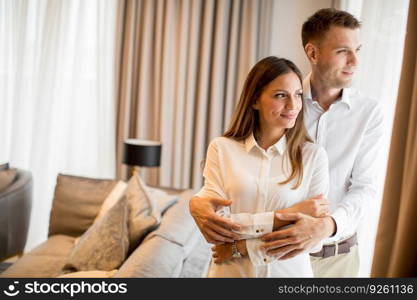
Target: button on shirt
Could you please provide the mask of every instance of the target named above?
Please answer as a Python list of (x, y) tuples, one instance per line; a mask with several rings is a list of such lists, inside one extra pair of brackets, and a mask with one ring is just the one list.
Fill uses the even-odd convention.
[(241, 233), (246, 240), (248, 257), (233, 260), (220, 264), (211, 263), (208, 277), (313, 277), (308, 253), (301, 254), (291, 259), (280, 261), (267, 255), (259, 247), (264, 243), (260, 240), (261, 236), (272, 231), (275, 210), (289, 207), (305, 199), (320, 194), (327, 194), (328, 188), (328, 165), (327, 156), (323, 148), (313, 143), (305, 143), (302, 150), (304, 173), (301, 185), (296, 189), (292, 189), (296, 180), (284, 185), (279, 184), (290, 176), (291, 165), (286, 151), (287, 143), (284, 135), (277, 143), (265, 150), (260, 147), (251, 134), (246, 140), (238, 141), (230, 138), (220, 137), (213, 139), (208, 148), (204, 172), (204, 186), (196, 196), (229, 199), (233, 201), (230, 208), (222, 208), (218, 213), (230, 218), (234, 221), (244, 225)]
[(311, 98), (310, 75), (305, 78), (303, 86), (304, 94), (304, 116), (305, 124), (311, 138), (325, 149), (328, 155), (329, 163), (330, 185), (328, 199), (331, 203), (332, 215), (336, 223), (337, 229), (336, 234), (323, 242), (330, 243), (350, 236), (355, 232), (361, 219), (367, 210), (369, 203), (376, 200), (376, 181), (378, 169), (378, 156), (380, 152), (383, 133), (383, 115), (379, 103), (372, 99), (365, 97), (355, 90), (350, 88), (343, 89), (342, 96), (331, 105), (326, 112), (316, 101)]

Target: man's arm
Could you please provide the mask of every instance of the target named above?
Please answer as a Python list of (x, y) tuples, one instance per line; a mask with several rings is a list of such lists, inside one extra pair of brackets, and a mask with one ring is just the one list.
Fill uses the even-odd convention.
[[(305, 251), (313, 244), (312, 242), (329, 237), (348, 228), (356, 228), (361, 218), (366, 210), (370, 201), (375, 198), (376, 191), (375, 180), (377, 176), (378, 164), (378, 160), (383, 134), (383, 118), (381, 110), (377, 106), (366, 130), (352, 170), (351, 184), (342, 202), (338, 205), (333, 213), (328, 217), (316, 220), (301, 215), (297, 216), (291, 215), (281, 215), (282, 220), (291, 220), (295, 221), (294, 225), (289, 229), (283, 232), (278, 231), (264, 236), (266, 242), (265, 247), (269, 249), (268, 254), (275, 255), (283, 259), (291, 258)], [(311, 236), (311, 243), (306, 242), (306, 236)], [(285, 238), (286, 235), (291, 236), (294, 242), (291, 244), (291, 238)]]
[[(289, 221), (293, 223), (290, 227), (270, 233), (262, 237), (262, 241), (266, 242), (262, 245), (265, 250), (267, 250), (267, 254), (282, 259), (290, 258), (307, 251), (311, 251), (314, 247), (320, 246), (320, 241), (334, 234), (336, 229), (336, 224), (333, 218), (328, 216), (316, 218), (301, 212), (293, 214), (279, 214), (278, 218), (283, 221)], [(316, 154), (316, 158), (314, 162), (314, 170), (309, 188), (308, 195), (322, 193), (327, 195), (329, 184), (329, 175), (327, 154), (323, 148), (318, 148)]]
[[(293, 214), (298, 212), (318, 218), (328, 215), (329, 211), (329, 204), (322, 194), (319, 196), (303, 201), (291, 207), (280, 210), (276, 210), (273, 214), (273, 220), (272, 231), (275, 231), (282, 227), (290, 224), (294, 222), (294, 220), (290, 218), (289, 220), (284, 220), (278, 216), (289, 214)], [(236, 241), (238, 250), (244, 257), (248, 255), (254, 265), (268, 264), (272, 261), (271, 257), (266, 256), (264, 251), (260, 249), (261, 241), (259, 238), (249, 238)], [(233, 258), (232, 257), (232, 242), (229, 242), (221, 244), (212, 247), (214, 263), (221, 263)], [(248, 236), (248, 235), (252, 230), (239, 231), (244, 235)], [(254, 234), (253, 232), (253, 237), (258, 237), (265, 234), (261, 233)], [(264, 215), (262, 214), (245, 214), (251, 216)]]
[(335, 221), (337, 226), (337, 231), (342, 233), (347, 229), (357, 228), (360, 221), (368, 210), (370, 202), (376, 200), (377, 190), (376, 180), (378, 177), (378, 173), (380, 161), (379, 161), (384, 133), (383, 126), (383, 115), (378, 105), (376, 107), (366, 129), (354, 163), (350, 180), (351, 182), (347, 192), (342, 200), (331, 215)]
[(312, 248), (322, 240), (334, 234), (336, 230), (336, 225), (332, 217), (329, 216), (320, 218), (316, 218), (300, 213), (285, 213), (277, 215), (281, 220), (295, 223), (291, 227), (273, 232), (262, 237), (262, 239), (265, 243), (262, 247), (267, 253), (268, 255), (273, 256), (279, 259), (286, 259), (291, 258)]

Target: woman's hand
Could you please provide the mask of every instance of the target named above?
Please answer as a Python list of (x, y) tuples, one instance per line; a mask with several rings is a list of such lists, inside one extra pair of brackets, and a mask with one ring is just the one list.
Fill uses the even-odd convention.
[[(212, 256), (216, 264), (219, 264), (230, 260), (233, 259), (232, 254), (232, 243), (226, 243), (222, 244), (219, 244), (212, 247)], [(237, 250), (240, 252), (243, 257), (248, 255), (247, 252), (246, 244), (246, 240), (238, 240), (240, 241), (236, 241)]]
[(239, 234), (232, 230), (241, 231), (241, 226), (232, 222), (228, 219), (218, 216), (215, 211), (218, 206), (230, 206), (232, 202), (230, 200), (210, 198), (205, 198), (193, 197), (189, 203), (190, 212), (196, 223), (200, 231), (208, 243), (215, 244), (221, 244), (227, 242), (231, 242), (240, 238)]
[(224, 243), (222, 244), (218, 244), (212, 247), (212, 256), (214, 260), (214, 263), (219, 264), (227, 261), (231, 259), (232, 259), (232, 243)]

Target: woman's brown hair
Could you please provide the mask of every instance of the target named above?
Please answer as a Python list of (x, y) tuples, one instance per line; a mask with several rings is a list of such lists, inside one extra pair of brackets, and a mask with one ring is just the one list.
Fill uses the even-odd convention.
[[(296, 74), (302, 84), (302, 76), (300, 71), (294, 63), (286, 59), (270, 56), (261, 60), (252, 68), (247, 77), (237, 106), (234, 112), (230, 126), (222, 136), (232, 138), (239, 141), (248, 138), (252, 133), (256, 136), (260, 129), (259, 112), (252, 107), (261, 95), (266, 86), (277, 77), (292, 72)], [(302, 152), (303, 143), (312, 141), (307, 132), (304, 125), (303, 108), (299, 113), (294, 126), (285, 130), (285, 135), (287, 139), (287, 150), (291, 164), (292, 172), (288, 178), (279, 184), (286, 184), (295, 178), (297, 178), (296, 184), (292, 187), (295, 189), (299, 187), (302, 181), (303, 175)]]

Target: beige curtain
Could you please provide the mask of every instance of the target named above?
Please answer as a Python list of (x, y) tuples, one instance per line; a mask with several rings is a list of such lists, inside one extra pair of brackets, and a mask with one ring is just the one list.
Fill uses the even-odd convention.
[(119, 72), (117, 112), (117, 177), (125, 179), (127, 175), (126, 168), (122, 163), (123, 139), (128, 138), (142, 138), (162, 141), (162, 149), (161, 168), (144, 173), (146, 181), (150, 184), (179, 188), (198, 187), (202, 184), (201, 164), (204, 158), (209, 141), (213, 138), (222, 134), (228, 124), (248, 70), (263, 56), (262, 49), (269, 49), (269, 38), (273, 0), (254, 1), (249, 0), (125, 0), (120, 10), (119, 51), (120, 67)]
[(384, 193), (372, 270), (372, 277), (417, 277), (417, 240), (416, 236), (417, 228), (417, 111), (417, 0), (410, 0), (409, 12), (402, 70), (397, 103), (393, 132)]

